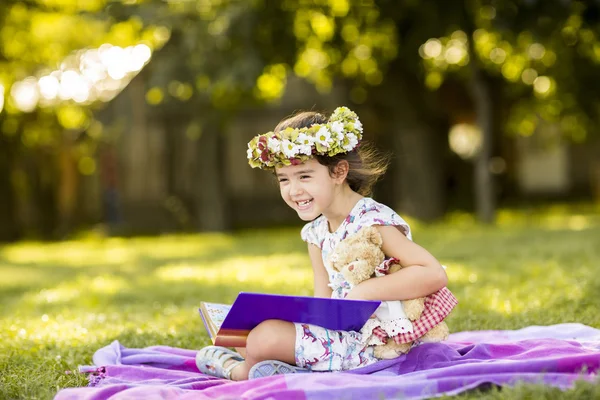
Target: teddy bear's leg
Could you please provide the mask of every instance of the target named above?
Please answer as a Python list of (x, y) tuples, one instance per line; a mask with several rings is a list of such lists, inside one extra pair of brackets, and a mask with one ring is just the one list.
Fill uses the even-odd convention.
[(405, 313), (408, 319), (415, 321), (419, 319), (421, 315), (424, 310), (424, 298), (417, 298), (419, 299), (406, 300), (402, 301), (402, 305)]
[(442, 321), (423, 336), (419, 340), (422, 342), (439, 342), (447, 339), (449, 333), (449, 329), (446, 323)]
[(374, 356), (379, 359), (391, 359), (396, 358), (400, 355), (408, 353), (412, 346), (412, 342), (399, 344), (395, 343), (393, 339), (388, 339), (387, 344), (379, 345), (375, 346), (374, 351)]

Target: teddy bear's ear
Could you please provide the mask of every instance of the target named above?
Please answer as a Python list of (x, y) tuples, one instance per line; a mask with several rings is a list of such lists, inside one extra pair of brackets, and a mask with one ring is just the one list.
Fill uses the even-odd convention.
[(380, 247), (382, 246), (383, 242), (383, 240), (380, 233), (379, 232), (376, 227), (372, 226), (367, 226), (369, 227), (361, 228), (365, 230), (363, 233), (366, 239), (370, 242)]

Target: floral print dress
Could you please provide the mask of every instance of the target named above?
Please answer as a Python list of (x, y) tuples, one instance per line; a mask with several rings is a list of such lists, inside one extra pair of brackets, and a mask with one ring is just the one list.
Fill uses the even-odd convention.
[[(296, 333), (295, 352), (297, 365), (316, 371), (332, 371), (347, 370), (365, 366), (378, 361), (373, 355), (373, 346), (369, 346), (359, 332), (347, 331), (333, 331), (312, 325), (295, 323)], [(316, 245), (321, 249), (323, 261), (329, 276), (330, 285), (333, 291), (332, 298), (344, 298), (350, 290), (350, 286), (343, 278), (342, 274), (332, 269), (328, 262), (329, 255), (338, 244), (347, 237), (354, 234), (363, 227), (375, 225), (396, 226), (412, 241), (412, 237), (409, 225), (395, 212), (390, 208), (368, 197), (364, 197), (358, 201), (349, 214), (335, 232), (330, 232), (327, 220), (323, 215), (305, 225), (301, 232), (301, 236), (304, 241)]]

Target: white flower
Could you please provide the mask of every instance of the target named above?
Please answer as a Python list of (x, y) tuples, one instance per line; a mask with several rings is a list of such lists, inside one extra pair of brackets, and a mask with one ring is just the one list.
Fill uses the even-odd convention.
[(253, 149), (249, 147), (247, 150), (247, 157), (248, 159), (252, 159), (253, 157)]
[(312, 145), (299, 145), (298, 147), (299, 151), (299, 154), (311, 155), (312, 153)]
[(361, 122), (357, 119), (354, 124), (354, 128), (360, 132), (361, 134), (363, 131), (363, 127)]
[(310, 136), (305, 133), (300, 133), (302, 134), (299, 134), (295, 141), (295, 142), (298, 146), (298, 153), (300, 154), (311, 155), (312, 153), (312, 148), (315, 140), (316, 139), (311, 136)]
[(298, 153), (299, 151), (299, 147), (295, 144), (287, 139), (282, 140), (282, 145), (283, 153), (284, 153), (286, 157), (291, 158), (295, 157)]
[(356, 136), (352, 133), (347, 133), (346, 138), (348, 140), (348, 144), (342, 146), (344, 150), (349, 151), (353, 150), (358, 143), (358, 140)]
[(343, 137), (344, 130), (344, 126), (340, 121), (336, 121), (331, 124), (331, 131), (336, 134), (335, 135), (337, 139), (342, 139)]
[(295, 143), (296, 143), (300, 145), (307, 146), (312, 146), (312, 145), (314, 142), (314, 138), (310, 136), (305, 134), (306, 133), (300, 133), (295, 141)]
[(268, 148), (271, 153), (276, 153), (280, 151), (281, 151), (281, 141), (275, 138), (268, 138), (267, 145)]
[(325, 125), (319, 129), (319, 130), (316, 135), (316, 141), (322, 145), (326, 147), (329, 147), (329, 143), (331, 138), (331, 134)]

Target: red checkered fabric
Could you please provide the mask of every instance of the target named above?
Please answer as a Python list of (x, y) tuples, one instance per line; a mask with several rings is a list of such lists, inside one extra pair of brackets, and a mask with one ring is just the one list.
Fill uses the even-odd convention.
[[(417, 321), (413, 321), (413, 332), (399, 334), (393, 337), (394, 341), (398, 344), (412, 342), (421, 337), (446, 318), (452, 310), (459, 302), (446, 286), (435, 293), (426, 297), (424, 303), (425, 308), (421, 316)], [(373, 334), (385, 342), (388, 336), (382, 328), (378, 327), (373, 330)]]

